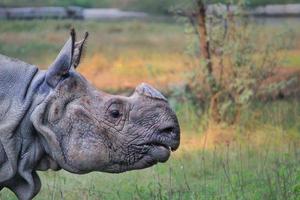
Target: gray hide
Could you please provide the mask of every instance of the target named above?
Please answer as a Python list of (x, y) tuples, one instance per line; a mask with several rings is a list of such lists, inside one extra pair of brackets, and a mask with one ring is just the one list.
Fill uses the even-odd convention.
[(40, 187), (40, 183), (34, 168), (32, 161), (38, 162), (35, 160), (41, 157), (38, 152), (33, 149), (38, 149), (40, 144), (33, 135), (34, 129), (29, 119), (29, 113), (32, 112), (33, 105), (38, 103), (39, 100), (34, 98), (35, 94), (43, 80), (43, 76), (35, 66), (29, 65), (23, 62), (0, 55), (0, 112), (0, 167), (0, 186), (5, 186), (17, 193), (27, 193), (27, 191), (33, 191), (33, 194), (36, 194)]

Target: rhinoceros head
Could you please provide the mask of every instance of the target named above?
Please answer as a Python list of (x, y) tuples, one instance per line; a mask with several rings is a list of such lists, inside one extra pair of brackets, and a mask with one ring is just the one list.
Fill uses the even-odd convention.
[[(46, 81), (50, 91), (44, 101), (35, 108), (31, 118), (36, 129), (40, 135), (43, 146), (50, 157), (46, 163), (50, 166), (55, 165), (71, 172), (78, 173), (84, 173), (92, 171), (100, 171), (117, 173), (135, 169), (140, 169), (148, 167), (160, 162), (165, 162), (169, 157), (171, 152), (177, 149), (179, 145), (180, 135), (180, 130), (176, 115), (170, 107), (166, 98), (158, 91), (149, 85), (144, 83), (136, 87), (134, 93), (128, 97), (108, 94), (97, 90), (92, 86), (75, 69), (79, 64), (82, 47), (85, 41), (87, 34), (83, 40), (78, 42), (75, 41), (75, 32), (72, 30), (70, 39), (66, 43), (54, 62), (46, 73)], [(46, 165), (44, 161), (42, 165)]]

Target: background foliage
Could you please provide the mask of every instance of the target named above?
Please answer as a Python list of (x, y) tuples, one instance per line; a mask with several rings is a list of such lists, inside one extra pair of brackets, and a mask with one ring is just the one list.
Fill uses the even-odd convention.
[[(110, 7), (118, 8), (126, 10), (132, 10), (149, 12), (156, 13), (161, 13), (159, 14), (167, 13), (171, 6), (180, 4), (181, 3), (188, 3), (192, 1), (188, 0), (159, 0), (155, 1), (151, 0), (142, 0), (144, 1), (136, 0), (77, 0), (1, 0), (0, 6), (69, 6), (73, 5), (76, 6), (80, 6), (89, 8), (91, 7), (95, 7), (112, 8)], [(247, 5), (252, 6), (256, 6), (270, 4), (279, 4), (296, 3), (300, 3), (300, 0), (246, 0)], [(224, 3), (228, 2), (228, 0), (207, 0), (208, 3)], [(235, 0), (231, 0), (232, 3), (236, 2)]]

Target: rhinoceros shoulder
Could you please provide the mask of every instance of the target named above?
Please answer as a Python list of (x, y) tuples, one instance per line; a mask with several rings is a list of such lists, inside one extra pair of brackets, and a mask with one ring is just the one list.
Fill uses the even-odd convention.
[(38, 71), (38, 68), (34, 66), (13, 58), (8, 57), (0, 54), (0, 144), (0, 188), (3, 182), (10, 179), (16, 173), (19, 154), (21, 150), (21, 140), (18, 139), (17, 133), (18, 129), (32, 102), (32, 98), (34, 94), (32, 83)]
[[(28, 91), (28, 86), (34, 77), (38, 70), (35, 66), (29, 64), (21, 61), (17, 59), (11, 58), (0, 54), (0, 123), (7, 113), (9, 109), (13, 109), (17, 111), (17, 107), (22, 106), (23, 102), (20, 101), (26, 100)], [(15, 103), (20, 105), (14, 105), (14, 107), (10, 107)]]
[[(31, 77), (32, 76), (32, 72), (36, 71), (38, 69), (36, 67), (30, 64), (24, 62), (17, 59), (13, 58), (0, 54), (0, 80), (2, 84), (6, 82), (7, 83), (11, 85), (15, 85)], [(0, 89), (3, 88), (0, 84)]]

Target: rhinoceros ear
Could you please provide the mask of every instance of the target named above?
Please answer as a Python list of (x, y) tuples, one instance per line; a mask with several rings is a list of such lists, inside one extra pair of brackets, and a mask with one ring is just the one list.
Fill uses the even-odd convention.
[(72, 65), (74, 51), (75, 41), (75, 33), (74, 29), (72, 29), (70, 35), (71, 35), (69, 39), (65, 44), (56, 58), (49, 68), (46, 75), (46, 79), (47, 83), (53, 87), (55, 87), (62, 77), (66, 75), (69, 71)]
[(75, 43), (74, 52), (72, 63), (72, 65), (75, 69), (80, 63), (80, 62), (82, 55), (84, 47), (85, 42), (88, 36), (88, 32), (86, 32), (84, 38), (80, 41)]
[(65, 44), (57, 57), (51, 66), (50, 66), (46, 76), (46, 79), (47, 83), (53, 87), (55, 87), (62, 78), (66, 75), (67, 75), (71, 68), (75, 68), (79, 65), (82, 54), (84, 47), (85, 42), (88, 36), (88, 33), (86, 32), (84, 37), (83, 40), (76, 42), (76, 37), (75, 30), (71, 29), (70, 37), (68, 41)]

